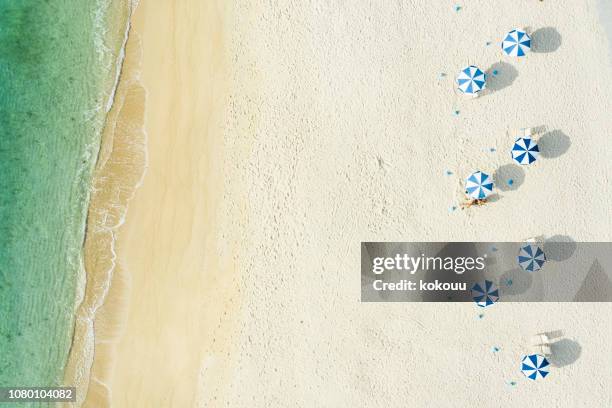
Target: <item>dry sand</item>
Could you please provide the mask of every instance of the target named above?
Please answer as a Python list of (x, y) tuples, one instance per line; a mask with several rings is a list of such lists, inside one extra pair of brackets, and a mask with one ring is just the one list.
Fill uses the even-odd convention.
[[(593, 406), (612, 405), (612, 344), (605, 335), (612, 331), (610, 304), (498, 304), (480, 319), (473, 304), (360, 304), (360, 241), (515, 241), (538, 235), (579, 241), (612, 240), (611, 175), (612, 84), (608, 44), (593, 1), (465, 2), (457, 13), (450, 2), (398, 1), (383, 5), (373, 2), (286, 2), (236, 1), (230, 9), (213, 3), (143, 0), (135, 14), (129, 47), (142, 43), (140, 84), (145, 90), (148, 169), (118, 235), (117, 256), (125, 304), (108, 314), (124, 324), (112, 343), (113, 353), (96, 353), (87, 406), (141, 407), (160, 406), (302, 407)], [(575, 352), (543, 382), (530, 382), (521, 377), (517, 364), (525, 350), (525, 338), (549, 330), (562, 330)], [(485, 207), (448, 211), (462, 200), (463, 178), (476, 168), (496, 175), (499, 198)], [(469, 62), (500, 73), (489, 82), (489, 92), (477, 99), (465, 99), (452, 90), (455, 73)], [(509, 153), (514, 134), (525, 126), (539, 127), (543, 158), (527, 169), (512, 165)], [(508, 29), (527, 26), (534, 35), (534, 52), (522, 60), (503, 57), (496, 44)]]

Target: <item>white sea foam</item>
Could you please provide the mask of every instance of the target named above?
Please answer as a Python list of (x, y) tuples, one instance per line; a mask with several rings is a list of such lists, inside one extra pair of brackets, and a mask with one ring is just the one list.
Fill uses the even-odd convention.
[[(109, 206), (98, 216), (103, 222), (99, 225), (91, 225), (89, 219), (85, 222), (84, 229), (95, 228), (95, 231), (85, 231), (89, 234), (97, 232), (108, 232), (111, 238), (108, 249), (110, 267), (103, 271), (87, 271), (82, 256), (79, 259), (81, 272), (78, 283), (76, 308), (77, 318), (85, 327), (85, 333), (84, 344), (78, 345), (73, 344), (73, 348), (80, 346), (79, 350), (71, 350), (75, 355), (78, 367), (73, 367), (76, 371), (72, 380), (76, 381), (79, 389), (79, 404), (85, 397), (89, 382), (93, 380), (105, 386), (110, 394), (108, 387), (100, 379), (91, 377), (95, 344), (94, 321), (98, 310), (104, 303), (108, 295), (116, 266), (117, 255), (115, 249), (116, 231), (125, 221), (129, 203), (133, 197), (137, 189), (142, 185), (148, 163), (147, 147), (148, 139), (143, 123), (139, 131), (142, 135), (142, 151), (144, 162), (139, 178), (129, 189), (129, 194), (123, 206), (117, 203), (104, 203)], [(126, 54), (127, 41), (130, 35), (132, 14), (138, 5), (138, 1), (130, 1), (128, 14), (121, 46), (114, 65), (113, 84), (108, 95), (108, 99), (104, 107), (106, 119), (106, 126), (116, 126), (116, 123), (110, 123), (108, 115), (112, 108), (118, 103), (125, 104), (125, 95), (118, 97), (117, 92), (121, 81)], [(97, 26), (96, 48), (102, 63), (112, 50), (106, 44), (108, 33), (104, 20), (104, 9), (110, 5), (108, 1), (100, 0), (98, 10), (95, 17)], [(87, 285), (92, 273), (96, 273), (96, 278), (102, 278), (102, 283), (92, 302), (84, 304)], [(100, 176), (94, 174), (94, 179), (89, 190), (90, 198), (95, 192), (95, 186)], [(89, 153), (95, 154), (99, 163), (101, 146), (96, 144), (95, 148), (91, 149)], [(115, 217), (118, 212), (117, 222), (109, 225), (108, 220)], [(114, 131), (107, 131), (106, 135), (112, 137)], [(131, 81), (139, 82), (138, 74)], [(111, 209), (115, 215), (110, 215)], [(84, 163), (92, 163), (88, 160)]]
[(116, 91), (120, 80), (123, 64), (125, 59), (127, 42), (129, 37), (129, 33), (131, 28), (131, 19), (137, 3), (135, 0), (130, 3), (130, 9), (125, 28), (122, 43), (116, 63), (115, 75), (115, 79), (106, 106), (106, 112), (109, 112), (113, 105)]

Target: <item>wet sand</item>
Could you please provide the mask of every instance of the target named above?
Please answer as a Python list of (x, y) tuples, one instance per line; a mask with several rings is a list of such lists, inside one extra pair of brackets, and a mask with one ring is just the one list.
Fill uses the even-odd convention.
[[(232, 248), (221, 243), (217, 231), (217, 201), (224, 194), (222, 175), (223, 154), (221, 125), (224, 119), (228, 85), (223, 20), (228, 10), (212, 2), (162, 2), (142, 0), (134, 13), (126, 53), (126, 58), (114, 105), (108, 120), (103, 149), (99, 162), (88, 223), (89, 227), (85, 252), (88, 280), (85, 300), (80, 309), (72, 356), (67, 372), (67, 383), (78, 384), (84, 406), (105, 407), (195, 406), (203, 379), (223, 381), (223, 371), (215, 369), (215, 358), (226, 350), (237, 297), (235, 292)], [(213, 386), (214, 381), (206, 381), (207, 387)]]

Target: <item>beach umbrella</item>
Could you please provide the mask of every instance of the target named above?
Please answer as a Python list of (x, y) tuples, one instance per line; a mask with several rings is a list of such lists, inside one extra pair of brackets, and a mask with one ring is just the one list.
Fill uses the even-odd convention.
[(472, 298), (478, 306), (483, 307), (489, 306), (498, 301), (499, 297), (499, 289), (492, 281), (486, 280), (483, 282), (479, 282), (474, 284), (471, 288), (471, 294)]
[(528, 137), (520, 137), (516, 139), (511, 152), (512, 158), (516, 163), (523, 165), (531, 164), (538, 158), (539, 154), (539, 146), (532, 138)]
[(528, 243), (521, 246), (519, 251), (518, 258), (518, 262), (522, 269), (529, 272), (534, 272), (540, 270), (546, 261), (545, 255), (542, 249), (537, 245)]
[(491, 195), (493, 191), (493, 182), (491, 177), (487, 174), (480, 171), (476, 171), (469, 176), (466, 180), (466, 193), (471, 197), (475, 199), (484, 199)]
[(532, 354), (523, 357), (521, 366), (521, 370), (524, 375), (530, 379), (535, 380), (539, 377), (542, 378), (546, 377), (549, 373), (549, 367), (550, 363), (544, 356), (537, 354)]
[(468, 94), (473, 95), (482, 90), (486, 88), (486, 74), (476, 66), (470, 65), (462, 70), (459, 74), (456, 80), (459, 89), (464, 93)]
[(519, 29), (514, 29), (506, 34), (502, 42), (502, 50), (506, 55), (511, 56), (520, 57), (525, 56), (531, 47), (531, 39), (529, 35), (524, 31)]

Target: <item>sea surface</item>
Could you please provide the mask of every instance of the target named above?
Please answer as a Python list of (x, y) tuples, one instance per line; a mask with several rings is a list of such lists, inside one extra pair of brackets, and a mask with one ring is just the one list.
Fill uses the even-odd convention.
[(116, 81), (127, 20), (125, 0), (0, 0), (0, 386), (51, 386), (61, 384), (64, 366), (70, 349), (74, 320), (74, 312), (83, 290), (82, 246), (86, 230), (86, 217), (92, 173), (100, 145), (100, 135)]

